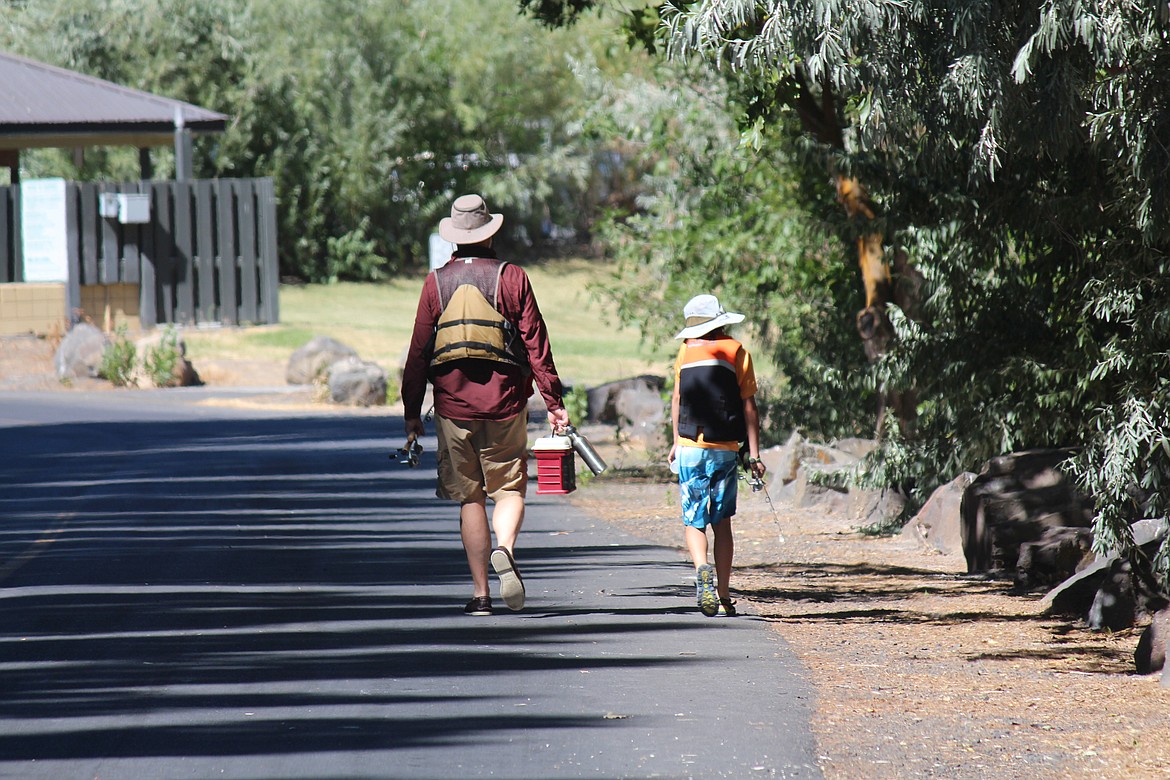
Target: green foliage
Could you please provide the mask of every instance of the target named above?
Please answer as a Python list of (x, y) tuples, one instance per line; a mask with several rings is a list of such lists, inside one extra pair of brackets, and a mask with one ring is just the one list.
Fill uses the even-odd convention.
[(178, 332), (173, 326), (169, 325), (163, 328), (159, 344), (155, 346), (147, 348), (143, 357), (143, 369), (155, 387), (171, 387), (177, 384), (176, 371), (183, 357), (179, 342)]
[[(726, 308), (747, 313), (750, 338), (782, 373), (782, 387), (764, 387), (759, 399), (768, 422), (765, 430), (781, 437), (796, 427), (826, 437), (858, 434), (872, 426), (872, 393), (865, 385), (864, 356), (852, 327), (852, 313), (860, 304), (830, 220), (802, 221), (801, 200), (807, 201), (808, 178), (820, 175), (811, 172), (806, 156), (787, 155), (769, 138), (758, 149), (740, 144), (733, 116), (735, 98), (720, 80), (665, 66), (657, 75), (657, 84), (631, 80), (623, 88), (598, 95), (591, 121), (604, 132), (624, 138), (644, 175), (634, 189), (639, 195), (626, 209), (614, 210), (599, 235), (617, 263), (611, 280), (597, 289), (616, 304), (624, 321), (637, 322), (648, 340), (669, 342), (677, 330), (684, 303), (699, 292), (715, 292)], [(814, 196), (826, 216), (837, 211)]]
[[(1140, 3), (997, 2), (947, 5), (728, 0), (664, 5), (665, 36), (672, 53), (722, 63), (755, 90), (753, 130), (772, 136), (777, 117), (798, 114), (829, 169), (858, 176), (882, 206), (880, 226), (890, 246), (906, 251), (921, 273), (922, 310), (893, 315), (899, 339), (874, 379), (883, 387), (913, 388), (920, 396), (919, 428), (906, 438), (894, 437), (871, 466), (875, 478), (912, 485), (919, 493), (1006, 450), (1058, 445), (1079, 449), (1071, 471), (1097, 500), (1096, 541), (1100, 548), (1129, 548), (1129, 521), (1167, 512), (1170, 454), (1167, 450), (1166, 363), (1170, 342), (1165, 303), (1170, 295), (1170, 143), (1170, 30), (1165, 16)], [(846, 130), (831, 144), (808, 109), (828, 103)]]
[[(613, 54), (620, 72), (634, 57), (613, 45), (619, 34), (588, 18), (569, 31), (551, 31), (519, 13), (512, 0), (484, 0), (470, 12), (465, 0), (387, 3), (370, 0), (162, 0), (154, 4), (131, 0), (51, 0), (7, 8), (0, 30), (0, 47), (99, 77), (210, 108), (230, 116), (228, 132), (195, 140), (195, 174), (199, 177), (273, 177), (278, 201), (278, 238), (282, 274), (316, 282), (378, 279), (426, 263), (429, 237), (457, 194), (479, 190), (507, 216), (501, 242), (529, 246), (553, 225), (588, 231), (591, 220), (593, 161), (606, 141), (580, 136), (580, 94), (573, 63)], [(61, 175), (71, 178), (137, 179), (137, 153), (131, 149), (89, 149), (78, 171), (67, 152), (43, 151), (22, 156), (26, 176)], [(170, 177), (174, 165), (169, 148), (154, 150), (156, 176)]]
[(574, 386), (565, 393), (562, 399), (570, 420), (576, 425), (582, 424), (588, 418), (588, 394), (584, 388)]
[(127, 336), (127, 326), (120, 325), (116, 328), (114, 336), (107, 348), (103, 351), (101, 363), (98, 370), (98, 375), (118, 387), (126, 387), (134, 384), (133, 374), (136, 362), (137, 352), (136, 346)]

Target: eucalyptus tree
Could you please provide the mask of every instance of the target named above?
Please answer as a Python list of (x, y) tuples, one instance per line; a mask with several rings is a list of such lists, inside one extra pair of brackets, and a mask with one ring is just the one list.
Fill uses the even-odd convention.
[[(1097, 501), (1097, 545), (1132, 552), (1130, 521), (1166, 514), (1170, 498), (1170, 262), (1170, 181), (1170, 40), (1167, 6), (1139, 0), (1055, 0), (960, 2), (917, 0), (672, 0), (661, 7), (657, 44), (676, 58), (696, 58), (723, 69), (750, 94), (742, 117), (747, 138), (766, 136), (794, 115), (803, 123), (803, 142), (815, 144), (845, 206), (859, 216), (852, 233), (868, 284), (877, 282), (879, 308), (894, 338), (877, 374), (889, 386), (916, 392), (917, 427), (902, 438), (892, 429), (870, 478), (915, 485), (922, 495), (934, 485), (998, 452), (1041, 446), (1073, 446), (1079, 453), (1069, 468)], [(918, 289), (904, 307), (891, 305), (900, 283)], [(1165, 586), (1168, 548), (1164, 545), (1154, 564)]]

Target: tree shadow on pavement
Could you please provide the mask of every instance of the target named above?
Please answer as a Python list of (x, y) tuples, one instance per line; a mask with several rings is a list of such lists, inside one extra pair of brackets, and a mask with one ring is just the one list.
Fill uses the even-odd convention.
[[(599, 719), (517, 710), (485, 716), (445, 708), (470, 696), (445, 693), (459, 677), (541, 669), (618, 668), (693, 663), (692, 658), (618, 655), (591, 649), (598, 637), (695, 627), (694, 621), (649, 625), (626, 618), (675, 612), (633, 605), (602, 612), (552, 606), (521, 622), (479, 624), (458, 613), (450, 593), (464, 593), (470, 584), (451, 506), (434, 499), (434, 455), (427, 449), (421, 469), (407, 469), (386, 457), (398, 441), (373, 430), (370, 418), (298, 418), (55, 425), (4, 429), (7, 451), (21, 453), (0, 463), (0, 603), (4, 617), (0, 638), (0, 762), (107, 757), (208, 756), (360, 750), (465, 743), (469, 735), (532, 728), (603, 728), (612, 725)], [(525, 549), (533, 572), (563, 575), (594, 550), (551, 546)], [(582, 643), (581, 652), (572, 656), (541, 649), (564, 640)], [(619, 565), (651, 566), (631, 547)], [(588, 625), (558, 619), (587, 614), (596, 616)], [(425, 706), (425, 718), (399, 708)]]

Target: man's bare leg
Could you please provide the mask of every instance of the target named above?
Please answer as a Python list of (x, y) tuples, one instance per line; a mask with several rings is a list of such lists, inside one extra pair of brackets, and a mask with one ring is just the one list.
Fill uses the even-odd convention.
[(491, 535), (484, 501), (463, 503), (460, 509), (460, 524), (461, 536), (474, 586), (474, 596), (485, 597), (490, 595), (488, 579), (488, 565), (491, 548)]

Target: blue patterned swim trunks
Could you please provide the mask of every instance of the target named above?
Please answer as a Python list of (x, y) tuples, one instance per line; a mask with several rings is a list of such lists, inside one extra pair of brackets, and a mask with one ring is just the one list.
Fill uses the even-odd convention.
[(735, 514), (737, 507), (737, 486), (738, 482), (737, 465), (738, 453), (732, 451), (684, 446), (680, 446), (676, 451), (679, 468), (680, 497), (684, 524), (701, 530)]

